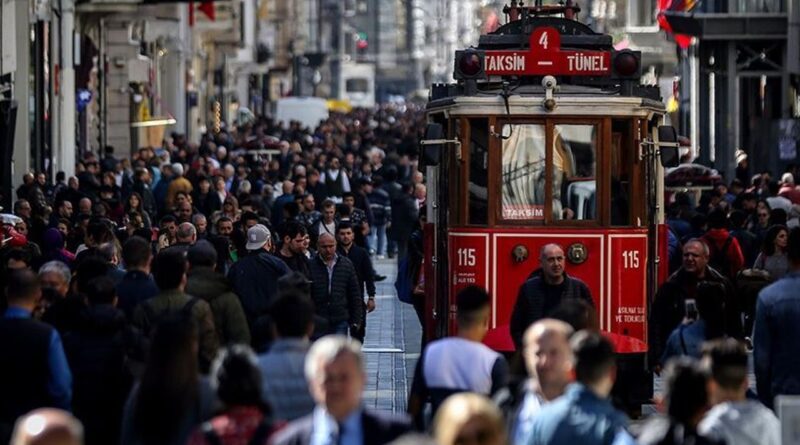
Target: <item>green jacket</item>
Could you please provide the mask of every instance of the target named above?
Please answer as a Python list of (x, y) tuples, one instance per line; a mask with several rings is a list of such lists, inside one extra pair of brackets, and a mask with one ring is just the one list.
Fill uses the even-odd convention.
[[(192, 297), (176, 289), (176, 290), (161, 291), (157, 296), (143, 302), (136, 307), (133, 317), (133, 325), (147, 335), (151, 336), (158, 321), (168, 315), (179, 313), (187, 308), (187, 304), (191, 301)], [(190, 313), (198, 328), (199, 350), (198, 358), (201, 372), (207, 374), (211, 364), (216, 356), (219, 345), (211, 309), (208, 303), (201, 298), (191, 306)]]
[(190, 270), (188, 274), (188, 281), (185, 289), (188, 294), (199, 298), (207, 302), (211, 308), (218, 338), (221, 346), (225, 346), (233, 344), (242, 344), (249, 345), (251, 339), (248, 324), (241, 304), (226, 278), (209, 267), (198, 267)]

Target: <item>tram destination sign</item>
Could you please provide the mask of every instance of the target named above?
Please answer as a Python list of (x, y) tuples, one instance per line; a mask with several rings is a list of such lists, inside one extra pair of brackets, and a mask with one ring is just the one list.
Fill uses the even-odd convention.
[(607, 51), (573, 50), (562, 50), (560, 46), (560, 35), (557, 29), (550, 27), (537, 28), (531, 35), (529, 42), (529, 50), (525, 51), (501, 50), (488, 50), (484, 52), (484, 70), (487, 75), (531, 75), (535, 76), (552, 75), (587, 76), (609, 75), (611, 71), (611, 53)]

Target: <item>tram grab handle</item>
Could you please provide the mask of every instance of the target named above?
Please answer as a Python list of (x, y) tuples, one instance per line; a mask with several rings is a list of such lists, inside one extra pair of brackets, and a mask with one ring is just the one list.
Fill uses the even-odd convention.
[(456, 139), (443, 139), (443, 128), (441, 124), (435, 123), (431, 123), (427, 125), (425, 139), (419, 142), (420, 148), (420, 163), (424, 166), (437, 166), (441, 160), (444, 144), (454, 144), (457, 149), (456, 155), (457, 159), (461, 160), (461, 142)]

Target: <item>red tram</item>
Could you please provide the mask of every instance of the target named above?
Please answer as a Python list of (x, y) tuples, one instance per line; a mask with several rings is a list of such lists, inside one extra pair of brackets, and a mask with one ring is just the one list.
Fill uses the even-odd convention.
[[(513, 349), (508, 322), (521, 284), (539, 265), (539, 250), (545, 243), (559, 243), (566, 253), (566, 273), (584, 280), (591, 290), (601, 329), (612, 339), (629, 369), (646, 370), (648, 308), (658, 284), (666, 278), (666, 236), (663, 207), (663, 168), (677, 163), (677, 144), (674, 129), (662, 126), (665, 112), (657, 87), (641, 85), (641, 53), (629, 50), (615, 51), (611, 36), (598, 34), (574, 18), (580, 9), (568, 2), (566, 6), (518, 6), (515, 1), (504, 9), (509, 21), (491, 34), (481, 36), (477, 47), (455, 52), (454, 84), (433, 84), (427, 109), (428, 129), (421, 150), (421, 164), (426, 166), (429, 189), (425, 233), (428, 334), (435, 338), (455, 332), (455, 294), (466, 285), (483, 285), (493, 297), (490, 330), (485, 342), (500, 352)], [(652, 383), (638, 371), (647, 399), (652, 395)]]

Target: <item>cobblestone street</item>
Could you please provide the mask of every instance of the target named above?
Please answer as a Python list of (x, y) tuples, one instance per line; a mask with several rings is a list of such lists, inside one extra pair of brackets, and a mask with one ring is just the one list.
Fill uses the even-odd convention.
[(379, 274), (387, 276), (386, 280), (377, 283), (376, 310), (367, 316), (367, 329), (364, 350), (366, 361), (367, 382), (364, 398), (365, 406), (380, 410), (399, 412), (405, 412), (408, 392), (413, 376), (414, 367), (420, 351), (421, 328), (412, 305), (400, 302), (395, 295), (394, 282), (396, 274), (396, 259), (387, 259), (375, 261), (375, 267)]

